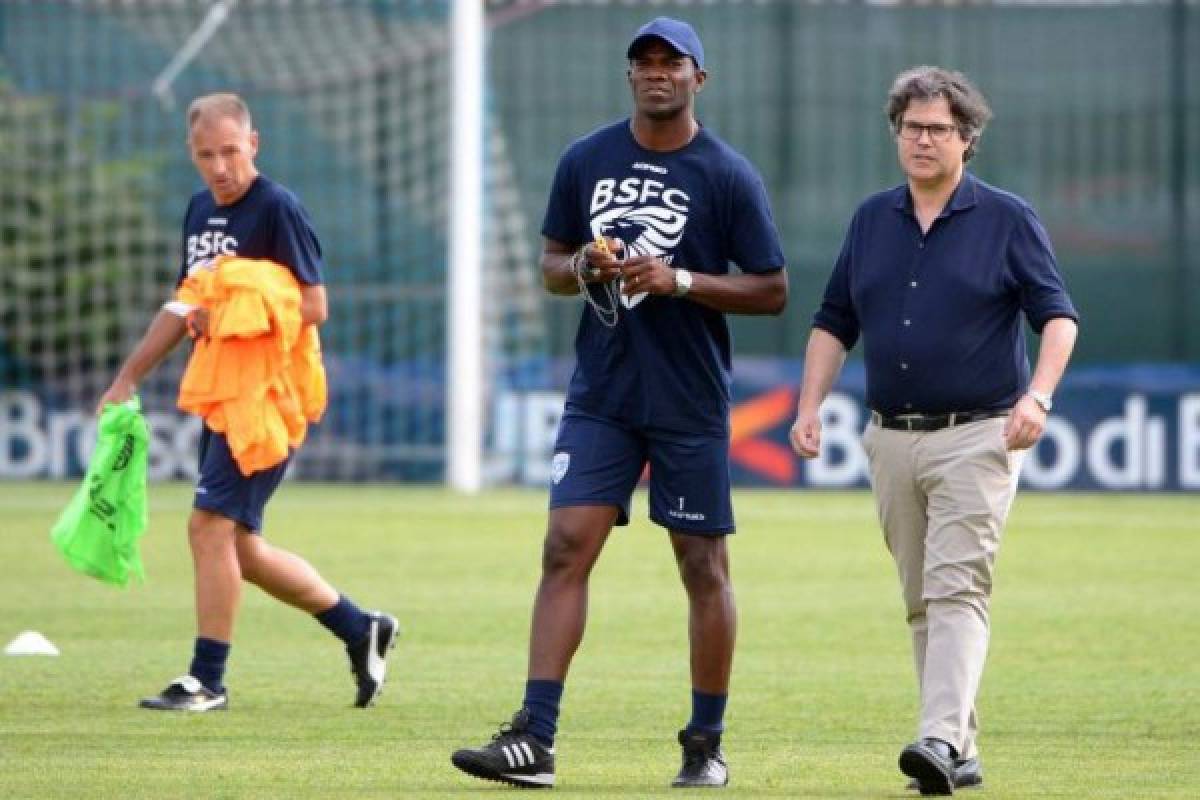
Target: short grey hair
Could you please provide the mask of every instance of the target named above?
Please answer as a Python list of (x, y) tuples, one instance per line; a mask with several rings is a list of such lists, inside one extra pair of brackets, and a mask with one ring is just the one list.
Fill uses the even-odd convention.
[(253, 129), (253, 124), (249, 108), (243, 99), (235, 93), (222, 92), (209, 94), (198, 97), (192, 101), (187, 110), (187, 123), (189, 134), (196, 123), (204, 118), (230, 118), (235, 120), (248, 130)]
[(894, 133), (898, 134), (904, 113), (912, 101), (928, 102), (940, 97), (945, 98), (955, 119), (961, 136), (969, 143), (962, 160), (969, 161), (976, 153), (977, 145), (988, 122), (992, 117), (992, 112), (984, 95), (960, 72), (933, 66), (919, 66), (904, 71), (896, 77), (890, 90), (884, 109)]

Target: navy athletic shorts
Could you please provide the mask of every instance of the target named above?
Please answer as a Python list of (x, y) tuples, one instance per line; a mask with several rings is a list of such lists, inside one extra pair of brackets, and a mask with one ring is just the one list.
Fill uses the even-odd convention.
[(562, 417), (554, 450), (549, 508), (596, 505), (615, 505), (619, 510), (617, 525), (628, 525), (632, 494), (647, 463), (650, 467), (649, 488), (649, 517), (658, 525), (682, 533), (721, 535), (734, 533), (728, 436), (690, 434), (651, 428), (635, 428), (620, 422), (572, 409)]
[(194, 508), (218, 514), (234, 521), (254, 532), (261, 532), (264, 508), (284, 476), (291, 456), (279, 465), (270, 469), (256, 472), (248, 477), (241, 474), (233, 458), (224, 435), (212, 431), (205, 425), (200, 438), (198, 465), (199, 475), (195, 492)]

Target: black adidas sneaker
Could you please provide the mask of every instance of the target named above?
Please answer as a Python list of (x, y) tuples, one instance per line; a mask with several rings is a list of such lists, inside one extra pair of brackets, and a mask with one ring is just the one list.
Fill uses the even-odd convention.
[(552, 788), (555, 780), (555, 756), (553, 748), (547, 748), (528, 733), (529, 711), (523, 708), (514, 715), (511, 722), (503, 724), (489, 743), (477, 749), (461, 749), (452, 754), (452, 764), (464, 772), (475, 777), (526, 788)]
[(354, 706), (362, 708), (370, 706), (381, 692), (387, 670), (387, 657), (396, 640), (398, 632), (398, 624), (395, 618), (381, 612), (375, 611), (369, 613), (371, 621), (368, 634), (360, 643), (346, 647), (357, 686), (357, 691)]

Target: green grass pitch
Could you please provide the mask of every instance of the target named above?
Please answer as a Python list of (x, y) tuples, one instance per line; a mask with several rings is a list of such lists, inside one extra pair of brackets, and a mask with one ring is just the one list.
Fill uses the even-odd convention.
[[(268, 510), (267, 537), (309, 558), (335, 585), (364, 605), (396, 613), (403, 627), (387, 690), (374, 710), (352, 709), (352, 680), (340, 645), (312, 620), (246, 588), (228, 675), (230, 712), (190, 716), (139, 711), (134, 703), (186, 669), (193, 635), (191, 573), (184, 532), (190, 489), (173, 484), (151, 487), (151, 527), (142, 543), (149, 581), (123, 592), (70, 572), (48, 540), (48, 530), (74, 485), (0, 483), (0, 640), (27, 628), (43, 632), (63, 650), (60, 658), (0, 656), (0, 798), (239, 798), (486, 797), (513, 790), (463, 777), (448, 764), (452, 748), (479, 744), (518, 706), (523, 683), (528, 621), (545, 521), (544, 492), (510, 490), (464, 498), (436, 488), (287, 484)], [(1017, 500), (999, 562), (990, 660), (980, 698), (985, 786), (975, 798), (1192, 798), (1200, 796), (1200, 505), (1197, 496), (1022, 495)], [(916, 697), (898, 586), (866, 493), (742, 491), (735, 496), (740, 532), (730, 541), (741, 624), (725, 741), (733, 781), (723, 797), (901, 798), (905, 794), (895, 755), (914, 734)], [(645, 520), (645, 496), (638, 495), (633, 525), (613, 535), (593, 577), (589, 628), (567, 687), (560, 729), (557, 795), (588, 798), (678, 796), (666, 788), (679, 763), (674, 734), (689, 712), (684, 598), (664, 534)]]

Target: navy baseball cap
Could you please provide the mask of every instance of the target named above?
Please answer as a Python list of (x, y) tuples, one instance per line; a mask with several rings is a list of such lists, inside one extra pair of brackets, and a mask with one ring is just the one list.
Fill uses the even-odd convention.
[(627, 50), (627, 58), (633, 58), (635, 51), (644, 39), (651, 37), (658, 38), (664, 41), (680, 54), (691, 57), (699, 70), (704, 68), (704, 60), (703, 47), (697, 34), (688, 23), (668, 17), (658, 17), (639, 28)]

